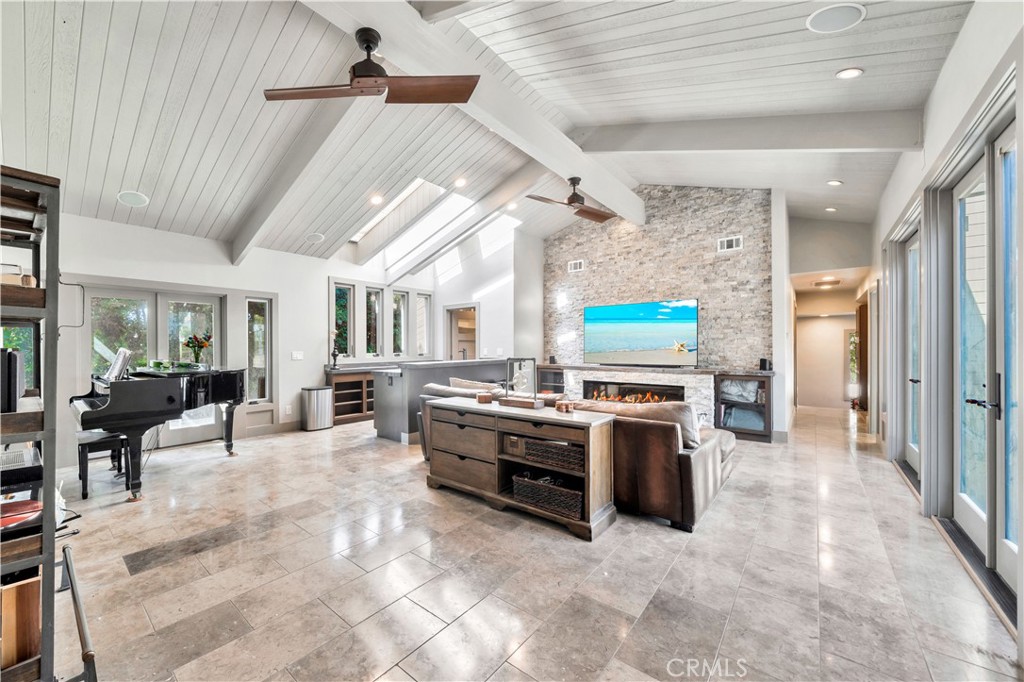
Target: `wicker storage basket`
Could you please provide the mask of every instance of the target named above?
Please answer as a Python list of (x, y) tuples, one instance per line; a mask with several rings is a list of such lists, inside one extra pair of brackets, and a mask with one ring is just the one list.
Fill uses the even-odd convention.
[(528, 473), (513, 475), (513, 494), (516, 501), (536, 507), (572, 519), (578, 520), (582, 518), (583, 493), (556, 485), (543, 479), (537, 480), (530, 478)]
[(584, 472), (584, 447), (580, 445), (551, 441), (529, 439), (525, 441), (524, 455), (526, 459), (542, 464), (551, 465), (578, 472)]

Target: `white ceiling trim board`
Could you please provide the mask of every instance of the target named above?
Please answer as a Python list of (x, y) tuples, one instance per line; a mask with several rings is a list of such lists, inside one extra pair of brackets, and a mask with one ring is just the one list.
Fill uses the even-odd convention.
[(913, 151), (921, 149), (923, 120), (921, 111), (873, 111), (867, 112), (703, 120), (602, 126), (578, 131), (583, 149), (586, 153), (709, 151), (766, 151), (770, 150), (856, 152)]

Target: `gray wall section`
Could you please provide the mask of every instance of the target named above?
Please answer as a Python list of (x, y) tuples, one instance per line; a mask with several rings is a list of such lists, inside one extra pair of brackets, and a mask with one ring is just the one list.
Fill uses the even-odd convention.
[[(559, 363), (583, 362), (583, 308), (590, 306), (697, 297), (700, 302), (698, 363), (701, 367), (756, 368), (759, 358), (772, 358), (772, 247), (770, 191), (757, 190), (662, 186), (639, 186), (636, 191), (645, 200), (648, 223), (640, 227), (621, 219), (599, 224), (580, 220), (545, 240), (544, 286), (544, 357), (554, 355)], [(744, 243), (741, 251), (717, 253), (717, 239), (742, 234)], [(584, 272), (567, 273), (568, 260), (585, 259)]]
[(789, 217), (790, 239), (790, 273), (814, 272), (871, 266), (873, 256), (873, 225), (865, 223), (856, 223)]

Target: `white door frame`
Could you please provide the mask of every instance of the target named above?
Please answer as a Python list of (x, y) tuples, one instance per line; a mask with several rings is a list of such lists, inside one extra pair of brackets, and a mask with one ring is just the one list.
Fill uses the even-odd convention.
[[(901, 351), (903, 357), (902, 366), (904, 370), (901, 380), (904, 386), (905, 401), (903, 407), (903, 433), (901, 459), (906, 461), (917, 474), (920, 480), (921, 474), (922, 401), (924, 384), (921, 377), (923, 365), (922, 356), (922, 286), (921, 237), (918, 225), (913, 234), (902, 244), (901, 253), (903, 260), (903, 294), (901, 304), (902, 313), (901, 318), (904, 322), (903, 343)], [(916, 276), (918, 280), (917, 287), (917, 341), (918, 367), (912, 368), (910, 362), (910, 352), (911, 336), (909, 327), (911, 304), (910, 296), (912, 291), (909, 278)], [(915, 445), (910, 442), (911, 426), (911, 399), (915, 390), (917, 394), (918, 419), (917, 430), (918, 441)], [(910, 254), (913, 249), (917, 252), (917, 272), (911, 270), (909, 263)]]

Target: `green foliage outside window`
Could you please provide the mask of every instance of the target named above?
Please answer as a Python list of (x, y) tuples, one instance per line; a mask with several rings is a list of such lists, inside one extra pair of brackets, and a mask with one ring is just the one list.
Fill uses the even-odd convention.
[(334, 346), (339, 354), (350, 354), (349, 336), (352, 293), (350, 287), (338, 286), (335, 289), (335, 329), (337, 334), (334, 341)]
[(24, 364), (26, 388), (35, 388), (35, 353), (33, 327), (4, 327), (2, 331), (2, 347), (21, 351)]

